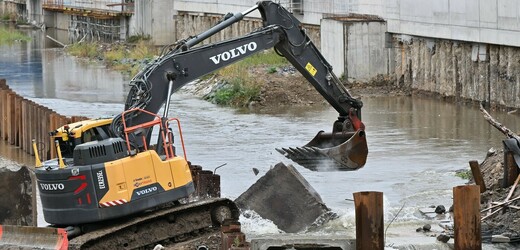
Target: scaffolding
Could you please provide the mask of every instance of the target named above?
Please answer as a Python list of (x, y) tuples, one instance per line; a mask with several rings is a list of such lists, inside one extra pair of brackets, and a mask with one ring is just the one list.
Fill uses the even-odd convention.
[(121, 39), (121, 37), (125, 37), (123, 33), (126, 28), (121, 26), (121, 19), (127, 16), (131, 16), (134, 12), (134, 0), (107, 0), (103, 1), (99, 0), (44, 0), (42, 4), (42, 8), (48, 11), (56, 12), (60, 12), (70, 16), (70, 20), (68, 28), (69, 40), (75, 42), (84, 40), (91, 41), (113, 42)]
[(120, 19), (98, 19), (91, 17), (85, 16), (71, 15), (71, 17), (68, 29), (69, 39), (72, 42), (85, 41), (95, 41), (112, 42), (120, 40), (121, 36), (121, 30)]

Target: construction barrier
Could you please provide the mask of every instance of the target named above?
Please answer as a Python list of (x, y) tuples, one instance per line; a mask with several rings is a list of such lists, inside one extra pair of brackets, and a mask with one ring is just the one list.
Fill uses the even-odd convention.
[(0, 79), (0, 139), (6, 141), (10, 144), (18, 147), (29, 154), (34, 155), (32, 144), (32, 140), (35, 139), (38, 145), (40, 160), (46, 160), (57, 157), (53, 139), (49, 136), (49, 132), (69, 123), (75, 122), (87, 119), (87, 118), (78, 116), (68, 117), (61, 115), (50, 109), (24, 98), (11, 90), (7, 84), (5, 79)]

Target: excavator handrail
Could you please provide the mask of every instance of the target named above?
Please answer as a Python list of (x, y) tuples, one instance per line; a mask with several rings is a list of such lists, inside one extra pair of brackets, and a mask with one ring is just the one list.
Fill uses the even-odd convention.
[[(126, 143), (129, 154), (131, 151), (131, 147), (129, 139), (129, 134), (139, 129), (143, 129), (148, 128), (159, 125), (160, 129), (160, 136), (162, 137), (163, 141), (162, 145), (165, 150), (166, 158), (167, 159), (173, 158), (172, 157), (167, 149), (167, 144), (165, 138), (163, 123), (161, 121), (161, 117), (156, 114), (143, 109), (135, 108), (124, 111), (122, 116), (122, 120)], [(128, 127), (127, 127), (125, 118), (126, 114), (133, 112), (141, 112), (156, 117), (151, 121), (147, 122)], [(143, 146), (147, 151), (148, 149), (146, 141), (146, 136), (144, 133), (142, 137), (143, 141)]]
[[(165, 123), (165, 127), (169, 128), (169, 122), (172, 121), (176, 121), (178, 127), (181, 144), (183, 151), (184, 158), (187, 162), (188, 161), (186, 153), (185, 146), (183, 138), (181, 126), (180, 121), (178, 118), (168, 118)], [(172, 145), (173, 143), (173, 139), (171, 138), (167, 138), (169, 139), (170, 149)], [(172, 150), (172, 154), (173, 156), (173, 152)]]

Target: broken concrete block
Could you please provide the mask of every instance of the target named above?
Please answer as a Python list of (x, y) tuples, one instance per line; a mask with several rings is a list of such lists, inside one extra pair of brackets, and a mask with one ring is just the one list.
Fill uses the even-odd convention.
[(312, 235), (293, 235), (288, 234), (284, 235), (277, 235), (274, 237), (267, 236), (258, 238), (251, 239), (251, 250), (287, 249), (300, 249), (317, 250), (321, 249), (354, 250), (356, 249), (355, 239), (347, 238), (346, 236), (334, 235), (335, 236), (327, 235), (314, 236)]
[(502, 235), (492, 235), (492, 239), (491, 242), (494, 243), (505, 243), (510, 242), (510, 238), (506, 236)]
[(36, 202), (34, 197), (35, 191), (32, 182), (31, 172), (24, 166), (18, 166), (15, 164), (0, 158), (0, 224), (9, 225), (36, 226)]
[(326, 207), (319, 195), (296, 169), (291, 165), (286, 166), (282, 163), (278, 163), (246, 191), (241, 195), (235, 201), (239, 208), (245, 210), (249, 209), (254, 211), (264, 218), (270, 220), (282, 230), (288, 233), (292, 233), (299, 232), (309, 227), (319, 219), (326, 217), (331, 214), (330, 209)]

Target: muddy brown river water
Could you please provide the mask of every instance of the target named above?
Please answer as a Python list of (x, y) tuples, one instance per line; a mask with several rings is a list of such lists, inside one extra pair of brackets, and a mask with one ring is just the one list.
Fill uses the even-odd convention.
[[(455, 175), (455, 171), (467, 168), (470, 160), (483, 160), (489, 147), (500, 147), (504, 136), (485, 121), (477, 108), (421, 98), (384, 96), (364, 99), (363, 119), (366, 126), (369, 154), (367, 164), (363, 169), (353, 172), (312, 172), (300, 166), (295, 166), (322, 197), (325, 204), (340, 214), (340, 219), (317, 232), (323, 234), (345, 234), (354, 235), (354, 207), (351, 201), (353, 192), (364, 191), (384, 191), (385, 220), (390, 221), (403, 206), (388, 234), (388, 242), (409, 243), (435, 242), (435, 237), (417, 238), (416, 227), (428, 221), (417, 212), (418, 208), (434, 205), (452, 206), (452, 187), (466, 183)], [(293, 163), (276, 152), (275, 147), (302, 146), (320, 130), (329, 130), (338, 113), (328, 106), (308, 107), (286, 107), (261, 113), (216, 106), (187, 93), (175, 93), (169, 114), (181, 119), (188, 160), (209, 169), (226, 164), (216, 172), (221, 175), (222, 193), (225, 197), (236, 198), (278, 162)], [(33, 39), (29, 42), (0, 45), (0, 78), (6, 78), (11, 88), (22, 95), (65, 115), (83, 115), (95, 118), (111, 116), (122, 111), (127, 88), (127, 79), (119, 73), (108, 70), (101, 64), (83, 61), (67, 56), (39, 31), (29, 31)], [(242, 218), (243, 228), (251, 235), (263, 235), (277, 232), (276, 228), (267, 221), (250, 216)], [(2, 142), (0, 146), (0, 156), (31, 165), (31, 157)], [(495, 117), (513, 130), (520, 126), (520, 116), (494, 112)], [(257, 168), (261, 174), (254, 176), (252, 168)], [(66, 41), (66, 35), (54, 35)], [(40, 223), (45, 223), (40, 215)]]

